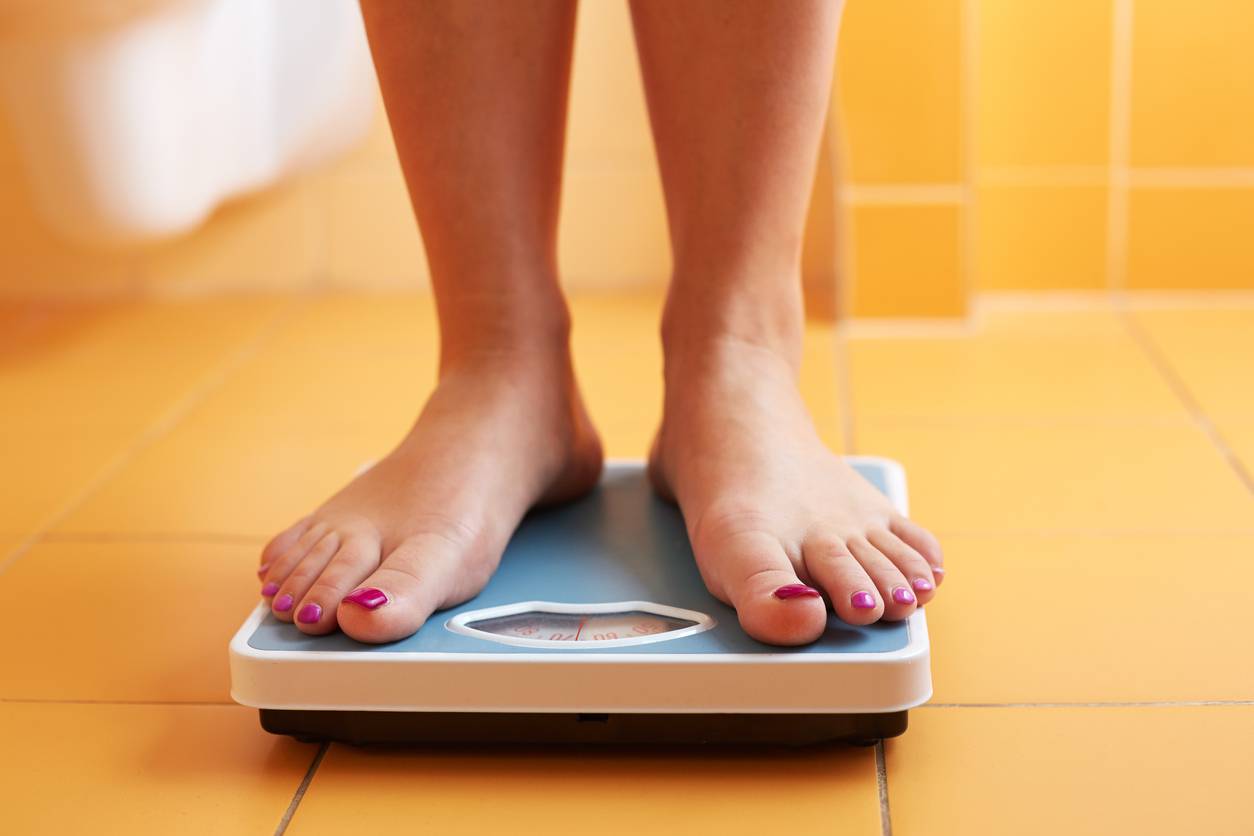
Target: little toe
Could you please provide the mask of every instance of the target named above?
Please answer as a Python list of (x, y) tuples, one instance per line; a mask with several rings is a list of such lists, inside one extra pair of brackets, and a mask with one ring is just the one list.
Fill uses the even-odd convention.
[(839, 536), (815, 536), (803, 543), (803, 557), (808, 572), (827, 594), (837, 615), (848, 624), (863, 625), (875, 622), (883, 616), (884, 606), (875, 584)]
[(913, 613), (917, 606), (917, 599), (906, 578), (887, 556), (876, 548), (867, 540), (859, 538), (852, 538), (847, 543), (848, 548), (875, 584), (884, 605), (883, 620), (896, 621), (904, 619)]
[(931, 567), (934, 580), (937, 585), (943, 582), (945, 573), (942, 550), (939, 542), (931, 532), (903, 516), (895, 516), (888, 527), (890, 531), (918, 553)]
[(306, 634), (315, 635), (330, 633), (338, 628), (337, 611), (343, 598), (379, 567), (381, 548), (377, 538), (360, 534), (350, 534), (344, 538), (334, 555), (301, 596), (295, 598), (292, 614), (297, 627)]
[(338, 551), (340, 544), (340, 536), (337, 532), (331, 531), (315, 544), (280, 585), (271, 602), (271, 611), (277, 619), (287, 622), (292, 621), (297, 611), (295, 607), (296, 602), (301, 600)]
[(699, 564), (717, 567), (717, 572), (702, 574), (717, 579), (711, 592), (733, 604), (745, 633), (763, 642), (779, 645), (800, 645), (815, 641), (824, 631), (827, 621), (827, 608), (820, 591), (802, 582), (795, 568), (778, 539), (765, 533), (750, 533), (722, 542), (708, 561), (697, 555)]
[(919, 606), (923, 606), (935, 596), (935, 579), (930, 565), (921, 555), (890, 531), (879, 528), (868, 533), (867, 540), (894, 564), (906, 579), (917, 600)]
[[(362, 642), (379, 643), (399, 640), (415, 633), (436, 609), (454, 603), (455, 598), (466, 599), (478, 591), (482, 583), (469, 590), (469, 594), (457, 595), (455, 591), (466, 584), (456, 576), (465, 562), (456, 547), (446, 539), (419, 535), (407, 540), (387, 555), (374, 573), (364, 579), (339, 602), (336, 615), (341, 631)], [(489, 573), (483, 573), (484, 582)]]

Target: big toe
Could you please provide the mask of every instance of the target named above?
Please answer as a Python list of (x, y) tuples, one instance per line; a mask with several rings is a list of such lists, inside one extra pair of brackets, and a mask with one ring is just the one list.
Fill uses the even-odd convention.
[(336, 615), (340, 629), (352, 638), (368, 643), (384, 643), (406, 638), (419, 630), (434, 611), (469, 597), (480, 589), (491, 571), (479, 573), (469, 570), (447, 541), (440, 538), (417, 536), (409, 539), (390, 553), (376, 571), (345, 596), (339, 604)]
[(766, 534), (741, 535), (730, 542), (725, 542), (705, 559), (699, 551), (696, 558), (702, 566), (708, 565), (716, 571), (703, 571), (714, 594), (736, 607), (739, 620), (746, 633), (762, 642), (779, 645), (800, 645), (812, 642), (821, 636), (827, 624), (827, 606), (820, 592), (802, 581), (778, 540)]

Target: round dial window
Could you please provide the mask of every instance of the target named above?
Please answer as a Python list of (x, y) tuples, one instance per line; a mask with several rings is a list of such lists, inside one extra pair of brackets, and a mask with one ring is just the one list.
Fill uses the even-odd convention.
[(463, 613), (451, 619), (446, 626), (455, 632), (501, 643), (534, 647), (584, 649), (642, 644), (690, 635), (711, 628), (714, 623), (711, 617), (703, 613), (639, 601), (602, 604), (576, 604), (541, 602), (529, 602)]

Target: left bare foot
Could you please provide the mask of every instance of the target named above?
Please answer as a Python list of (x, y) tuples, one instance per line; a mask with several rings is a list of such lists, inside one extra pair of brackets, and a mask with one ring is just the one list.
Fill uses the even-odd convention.
[[(841, 618), (852, 625), (905, 618), (931, 599), (943, 576), (941, 549), (934, 535), (896, 512), (890, 502), (819, 439), (795, 383), (800, 332), (777, 345), (700, 326), (670, 328), (666, 342), (666, 396), (663, 420), (650, 458), (650, 475), (658, 492), (680, 504), (702, 577), (712, 594), (737, 609), (742, 627), (755, 638), (772, 644), (795, 645), (813, 642), (825, 630), (829, 602)], [(667, 310), (672, 323), (683, 316)]]

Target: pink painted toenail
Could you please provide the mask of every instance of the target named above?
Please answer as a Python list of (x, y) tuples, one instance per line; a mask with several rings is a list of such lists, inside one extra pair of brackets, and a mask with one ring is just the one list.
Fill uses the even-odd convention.
[(903, 586), (900, 586), (893, 589), (892, 594), (893, 600), (900, 604), (911, 604), (915, 603), (916, 599), (914, 595), (910, 590)]
[(372, 610), (377, 608), (388, 602), (388, 597), (381, 589), (370, 587), (372, 588), (362, 588), (354, 591), (342, 599), (346, 602), (351, 602)]
[(912, 583), (913, 588), (917, 591), (922, 592), (932, 591), (934, 588), (933, 584), (928, 580), (921, 578), (916, 578)]
[(940, 567), (933, 567), (932, 571), (934, 576), (938, 582), (942, 579), (945, 574), (944, 568)]
[(821, 597), (821, 593), (817, 590), (809, 586), (798, 583), (781, 586), (773, 592), (776, 598), (783, 599), (789, 599), (799, 597)]
[(859, 591), (852, 594), (851, 601), (853, 607), (859, 609), (871, 609), (875, 608), (876, 604), (875, 598), (869, 592), (863, 591)]
[(301, 608), (296, 618), (300, 623), (309, 624), (317, 623), (321, 617), (322, 611), (321, 606), (315, 603), (308, 603)]
[(265, 597), (269, 597), (273, 596), (278, 592), (279, 586), (276, 582), (268, 582), (261, 588), (261, 594)]
[(276, 599), (273, 606), (273, 610), (280, 612), (286, 612), (292, 608), (294, 601), (292, 595), (286, 593)]
[(269, 569), (269, 564), (264, 564), (258, 568), (257, 573), (259, 578), (264, 578)]

